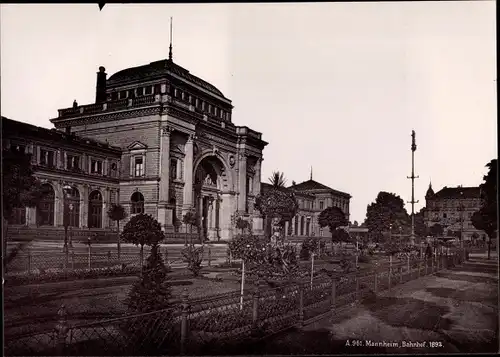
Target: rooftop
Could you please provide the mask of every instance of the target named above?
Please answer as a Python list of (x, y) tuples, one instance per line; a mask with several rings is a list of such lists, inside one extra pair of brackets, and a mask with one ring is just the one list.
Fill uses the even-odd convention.
[(173, 74), (178, 76), (187, 81), (199, 86), (213, 94), (225, 98), (221, 91), (211, 84), (192, 74), (186, 69), (176, 64), (171, 60), (159, 60), (161, 61), (152, 62), (146, 65), (124, 69), (112, 75), (107, 81), (107, 86), (111, 87), (127, 83), (127, 82), (147, 79), (164, 76), (168, 74)]
[(1, 118), (2, 134), (7, 136), (18, 135), (21, 137), (31, 137), (37, 139), (43, 139), (55, 142), (64, 142), (71, 145), (90, 146), (103, 150), (112, 151), (116, 153), (121, 153), (121, 149), (104, 142), (78, 136), (74, 134), (67, 134), (64, 132), (55, 129), (49, 129), (22, 122), (10, 119), (3, 116)]
[(329, 191), (333, 193), (346, 196), (350, 198), (353, 197), (347, 193), (336, 190), (333, 189), (329, 187), (311, 179), (295, 185), (290, 186), (289, 188), (295, 191)]
[(432, 197), (434, 199), (458, 199), (462, 198), (466, 199), (475, 198), (480, 198), (481, 196), (480, 187), (463, 187), (459, 186), (457, 187), (445, 187), (439, 191), (435, 193)]

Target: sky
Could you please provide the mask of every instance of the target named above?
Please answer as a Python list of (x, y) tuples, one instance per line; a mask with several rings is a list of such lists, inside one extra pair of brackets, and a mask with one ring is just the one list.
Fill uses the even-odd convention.
[(495, 1), (450, 2), (228, 4), (107, 4), (101, 12), (96, 4), (21, 4), (0, 5), (1, 115), (47, 128), (53, 127), (49, 119), (56, 117), (58, 109), (70, 107), (75, 98), (79, 104), (89, 104), (95, 101), (96, 73), (100, 65), (105, 66), (108, 77), (119, 70), (150, 63), (168, 57), (170, 17), (173, 17), (173, 56), (175, 62), (219, 88), (233, 103), (233, 122), (260, 131), (269, 144), (264, 151), (262, 181), (266, 183), (274, 170), (283, 171), (289, 184), (309, 180), (312, 166), (314, 180), (351, 195), (351, 221), (365, 219), (367, 205), (374, 201), (379, 191), (394, 192), (407, 202), (411, 197), (411, 131), (416, 130), (415, 189), (416, 211), (425, 205), (425, 193), (431, 180), (435, 192), (445, 186), (478, 186), (486, 172), (485, 166), (497, 154), (496, 55)]

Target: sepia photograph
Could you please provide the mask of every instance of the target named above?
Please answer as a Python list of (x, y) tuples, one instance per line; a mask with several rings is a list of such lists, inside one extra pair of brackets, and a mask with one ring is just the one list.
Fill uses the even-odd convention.
[(395, 355), (499, 353), (498, 236), (498, 170), (496, 1), (421, 1), (368, 2), (4, 4), (0, 4), (0, 73), (2, 225), (3, 356), (66, 356)]

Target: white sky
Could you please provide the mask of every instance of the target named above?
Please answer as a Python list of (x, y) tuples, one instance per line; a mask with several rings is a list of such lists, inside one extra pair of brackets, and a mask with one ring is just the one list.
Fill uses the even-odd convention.
[(262, 180), (266, 182), (273, 170), (283, 171), (289, 182), (308, 180), (312, 165), (314, 180), (351, 194), (351, 220), (364, 221), (367, 206), (381, 190), (397, 193), (406, 201), (411, 200), (411, 181), (405, 178), (411, 174), (411, 129), (417, 132), (416, 173), (421, 178), (416, 181), (417, 210), (425, 203), (424, 196), (431, 178), (435, 190), (447, 186), (473, 186), (481, 183), (485, 164), (497, 155), (495, 1), (451, 2), (434, 2), (268, 4), (146, 5), (107, 4), (100, 13), (97, 4), (31, 5), (1, 5), (1, 115), (51, 129), (50, 118), (57, 116), (57, 109), (71, 107), (74, 98), (81, 104), (91, 104), (95, 98), (96, 73), (100, 65), (105, 66), (109, 76), (122, 69), (166, 58), (169, 44), (169, 17), (174, 16), (174, 61), (219, 88), (234, 103), (233, 122), (263, 132), (263, 139), (271, 143), (265, 148)]

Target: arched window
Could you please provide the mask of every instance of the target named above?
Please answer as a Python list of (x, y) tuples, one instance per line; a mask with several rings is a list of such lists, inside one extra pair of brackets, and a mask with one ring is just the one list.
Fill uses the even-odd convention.
[(131, 209), (131, 214), (139, 214), (144, 213), (144, 196), (139, 192), (134, 192), (131, 197), (131, 204), (132, 202)]
[(66, 213), (68, 218), (68, 226), (75, 227), (79, 227), (80, 203), (80, 195), (77, 189), (72, 187), (71, 189), (65, 190), (64, 195), (65, 193), (65, 209), (67, 209)]
[(54, 226), (54, 217), (55, 197), (55, 193), (53, 187), (49, 184), (43, 184), (41, 188), (42, 192), (42, 195), (39, 206), (37, 210), (37, 224), (41, 226)]
[(294, 220), (294, 235), (298, 236), (299, 235), (298, 226), (299, 220), (299, 216), (296, 216)]
[(300, 234), (302, 237), (304, 234), (305, 218), (303, 215), (301, 218)]
[(100, 192), (96, 190), (90, 193), (89, 198), (89, 203), (88, 226), (90, 228), (102, 228), (102, 209), (103, 203), (102, 196)]

